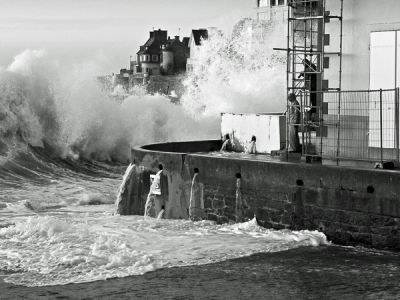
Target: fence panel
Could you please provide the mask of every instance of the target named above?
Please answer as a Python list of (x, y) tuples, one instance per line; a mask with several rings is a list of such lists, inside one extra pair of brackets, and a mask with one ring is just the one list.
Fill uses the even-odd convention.
[(359, 91), (325, 92), (322, 93), (317, 97), (322, 100), (322, 105), (319, 106), (319, 112), (318, 125), (315, 133), (304, 131), (302, 136), (307, 135), (306, 140), (311, 138), (311, 143), (315, 145), (316, 153), (324, 158), (338, 161), (343, 160), (383, 161), (388, 160), (399, 160), (399, 89), (391, 90)]

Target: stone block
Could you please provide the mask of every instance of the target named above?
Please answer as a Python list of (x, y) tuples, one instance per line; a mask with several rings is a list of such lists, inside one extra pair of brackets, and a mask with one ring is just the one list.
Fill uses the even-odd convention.
[(272, 222), (271, 225), (272, 223), (272, 228), (276, 230), (279, 230), (288, 229), (290, 226), (287, 224), (278, 223)]
[[(357, 226), (371, 226), (371, 219), (369, 215), (368, 214), (358, 213), (351, 213), (351, 220), (346, 224), (353, 224)], [(345, 214), (348, 214), (346, 211)]]
[(218, 222), (218, 217), (217, 215), (212, 213), (208, 213), (207, 216), (207, 220)]
[(243, 213), (242, 217), (243, 215), (244, 220), (251, 220), (253, 219), (255, 214), (253, 210), (251, 209), (245, 209), (241, 212)]
[(225, 205), (227, 206), (234, 207), (236, 206), (236, 198), (235, 196), (231, 197), (233, 196), (225, 196), (224, 201), (225, 201)]
[(354, 208), (355, 210), (360, 212), (367, 213), (369, 212), (369, 203), (370, 197), (363, 197), (358, 194), (360, 193), (352, 192), (352, 195), (350, 195), (351, 199), (355, 199), (353, 201)]
[(316, 205), (318, 202), (319, 197), (319, 193), (318, 190), (307, 189), (303, 189), (302, 192), (302, 199), (305, 204), (311, 204)]
[(339, 229), (335, 230), (337, 231), (330, 233), (333, 235), (329, 235), (333, 243), (342, 244), (353, 245), (355, 244), (355, 240), (352, 235), (351, 233), (343, 231)]
[(225, 201), (222, 199), (221, 198), (219, 199), (214, 198), (212, 202), (212, 208), (217, 209), (221, 209), (225, 207)]
[(369, 220), (368, 225), (371, 226), (375, 226), (379, 227), (384, 226), (385, 223), (387, 219), (387, 217), (376, 214), (369, 214)]
[(232, 213), (224, 213), (224, 215), (229, 221), (230, 222), (236, 222), (238, 219), (239, 223), (241, 220), (239, 220), (239, 218), (236, 214)]
[(368, 211), (369, 213), (380, 214), (382, 210), (381, 205), (381, 199), (377, 197), (371, 197), (368, 202)]
[(204, 200), (204, 207), (211, 208), (212, 206), (213, 195), (205, 195)]
[(398, 250), (400, 250), (400, 239), (398, 235), (394, 235), (392, 236), (388, 236), (386, 239), (386, 247)]
[[(270, 212), (270, 216), (271, 220), (277, 223), (281, 223), (282, 222), (282, 218), (284, 213), (283, 210), (271, 210), (273, 211), (268, 211)], [(290, 222), (287, 222), (287, 224), (290, 224)]]
[[(269, 203), (265, 203), (263, 207), (262, 205), (263, 208), (268, 209), (284, 210), (285, 208), (285, 202), (284, 202), (277, 200), (271, 200), (267, 202)], [(290, 207), (292, 206), (291, 204)]]
[[(268, 196), (270, 195), (254, 194), (256, 195), (248, 195), (244, 196), (248, 205), (252, 207), (264, 207), (266, 204), (267, 206), (270, 199), (272, 199)], [(243, 197), (243, 194), (242, 195)]]
[(399, 226), (399, 222), (398, 219), (392, 218), (393, 217), (388, 217), (384, 222), (384, 226), (391, 226), (389, 227)]
[[(328, 219), (326, 218), (325, 218), (326, 210), (318, 206), (313, 206), (309, 205), (311, 206), (304, 207), (309, 209), (305, 210), (307, 209), (303, 210), (304, 214), (305, 214), (309, 217), (310, 217), (321, 219)], [(333, 212), (329, 212), (329, 215), (333, 214), (331, 213)], [(307, 211), (307, 215), (306, 213)]]
[(387, 198), (381, 200), (383, 205), (382, 206), (381, 212), (383, 215), (390, 216), (396, 216), (398, 211), (399, 201), (396, 199), (387, 199)]
[(359, 243), (357, 244), (371, 245), (372, 243), (372, 234), (370, 233), (353, 233), (352, 235), (354, 242)]
[(385, 248), (387, 243), (387, 237), (385, 236), (374, 234), (370, 237), (372, 237), (372, 246), (378, 248)]
[(219, 224), (222, 224), (229, 223), (229, 219), (225, 216), (219, 216), (218, 221)]
[(204, 211), (207, 215), (209, 213), (213, 213), (216, 211), (214, 209), (210, 208), (205, 208)]
[[(224, 215), (231, 214), (236, 214), (236, 207), (232, 206), (234, 207), (230, 206), (224, 206), (226, 207), (222, 208), (222, 212)], [(239, 208), (238, 211), (241, 211)]]

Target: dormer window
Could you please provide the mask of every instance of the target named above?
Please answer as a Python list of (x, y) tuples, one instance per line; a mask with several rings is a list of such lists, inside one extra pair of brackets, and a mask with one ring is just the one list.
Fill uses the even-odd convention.
[(158, 62), (158, 55), (152, 55), (152, 61), (157, 62)]

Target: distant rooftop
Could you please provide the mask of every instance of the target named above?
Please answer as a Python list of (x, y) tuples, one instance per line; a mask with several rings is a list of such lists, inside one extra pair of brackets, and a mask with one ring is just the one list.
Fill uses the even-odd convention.
[(195, 42), (195, 45), (200, 45), (201, 43), (201, 39), (206, 40), (204, 39), (208, 39), (208, 30), (206, 29), (199, 29), (197, 30), (192, 30), (192, 34)]

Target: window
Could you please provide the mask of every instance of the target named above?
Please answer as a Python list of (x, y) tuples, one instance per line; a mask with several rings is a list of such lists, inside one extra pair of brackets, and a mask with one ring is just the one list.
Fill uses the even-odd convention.
[(276, 4), (277, 0), (271, 0), (271, 6), (276, 6), (277, 4), (277, 2)]
[(278, 5), (284, 5), (285, 4), (285, 0), (278, 0)]
[(145, 55), (145, 61), (150, 61), (150, 55)]
[(158, 62), (158, 55), (152, 55), (152, 61), (157, 62)]

